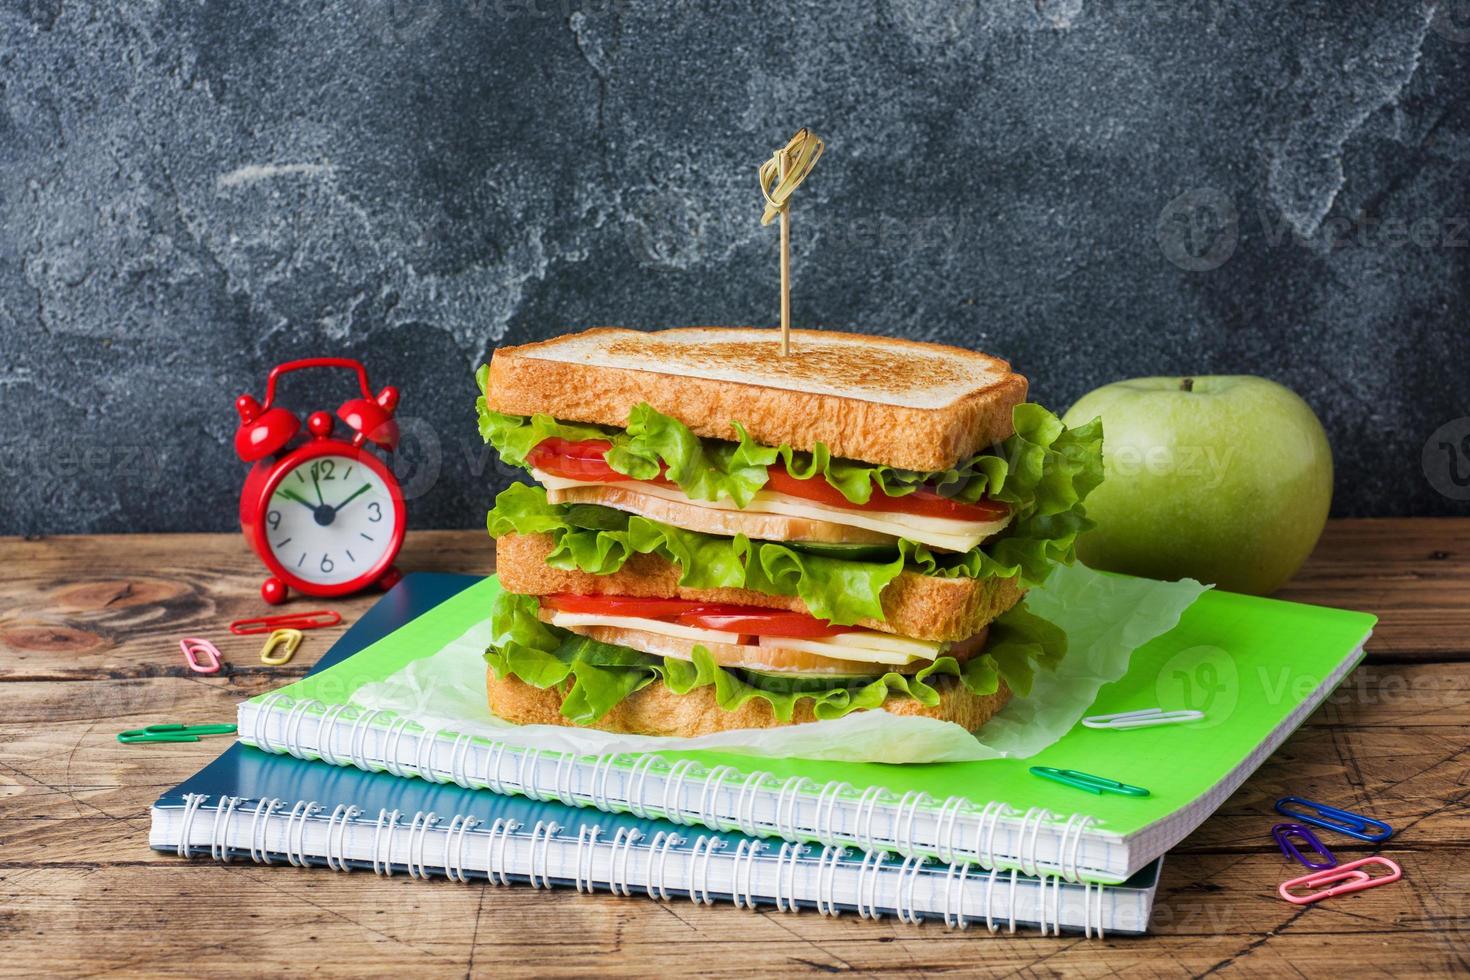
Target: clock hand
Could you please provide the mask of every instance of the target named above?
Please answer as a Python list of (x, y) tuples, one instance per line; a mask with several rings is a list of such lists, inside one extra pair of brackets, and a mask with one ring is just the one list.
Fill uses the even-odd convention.
[(325, 506), (318, 478), (317, 468), (314, 463), (312, 467), (312, 479), (318, 501), (318, 506)]
[(305, 506), (314, 511), (317, 507), (309, 502), (309, 501), (297, 494), (292, 490), (283, 487), (277, 489), (276, 494), (292, 501), (297, 502)]
[(371, 484), (364, 484), (342, 501), (335, 506), (335, 510), (339, 511), (352, 501), (362, 494), (366, 492), (371, 488)]

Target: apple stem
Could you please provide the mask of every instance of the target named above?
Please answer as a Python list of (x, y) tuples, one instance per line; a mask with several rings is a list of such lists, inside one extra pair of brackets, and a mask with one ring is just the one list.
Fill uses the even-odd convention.
[(1185, 392), (1192, 392), (1195, 380), (1191, 377), (1185, 377), (1180, 380), (1179, 389)]

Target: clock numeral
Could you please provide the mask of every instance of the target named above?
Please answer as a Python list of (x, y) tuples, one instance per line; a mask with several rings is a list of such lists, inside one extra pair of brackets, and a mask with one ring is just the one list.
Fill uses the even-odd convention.
[(370, 514), (369, 521), (373, 523), (381, 522), (382, 518), (382, 512), (380, 503), (376, 501), (368, 503), (367, 508)]
[(333, 570), (335, 566), (328, 555), (324, 552), (319, 567), (321, 572), (325, 574), (330, 574)]
[(279, 529), (282, 517), (279, 511), (272, 510), (267, 513), (267, 521), (271, 529), (275, 530)]
[(335, 461), (330, 459), (325, 459), (314, 463), (312, 467), (313, 475), (323, 481), (329, 481), (334, 480)]

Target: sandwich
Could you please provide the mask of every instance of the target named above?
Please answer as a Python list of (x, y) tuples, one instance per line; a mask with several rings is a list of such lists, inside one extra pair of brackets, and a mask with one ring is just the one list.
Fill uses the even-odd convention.
[(488, 700), (494, 714), (517, 723), (576, 725), (637, 734), (689, 736), (817, 721), (875, 709), (952, 721), (974, 731), (1066, 654), (1066, 635), (1025, 607), (1025, 592), (1074, 555), (1075, 537), (1089, 526), (1082, 501), (1102, 480), (1100, 420), (1072, 429), (1026, 398), (1028, 383), (1002, 359), (945, 345), (823, 331), (792, 331), (792, 354), (783, 357), (770, 330), (692, 327), (655, 332), (597, 329), (497, 351), (477, 373), (479, 432), (505, 461), (530, 477), (500, 492), (487, 518), (501, 584), (486, 655)]

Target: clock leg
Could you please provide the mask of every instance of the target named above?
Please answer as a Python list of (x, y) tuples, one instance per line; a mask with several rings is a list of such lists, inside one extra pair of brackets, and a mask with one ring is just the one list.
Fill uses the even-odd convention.
[(403, 577), (401, 572), (394, 566), (390, 566), (388, 570), (379, 578), (376, 584), (381, 590), (386, 591), (394, 587)]
[(261, 596), (266, 603), (272, 605), (278, 605), (285, 601), (288, 595), (288, 590), (285, 584), (279, 579), (275, 577), (270, 577), (264, 581), (261, 587)]

